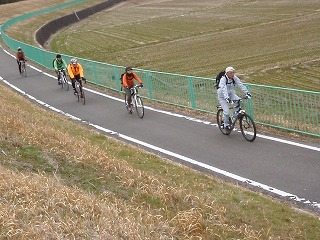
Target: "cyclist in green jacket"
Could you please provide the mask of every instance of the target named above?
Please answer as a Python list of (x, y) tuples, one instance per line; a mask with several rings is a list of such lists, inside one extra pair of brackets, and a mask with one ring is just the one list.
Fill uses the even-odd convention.
[(63, 70), (65, 74), (66, 74), (65, 70), (67, 69), (67, 65), (65, 61), (64, 61), (59, 53), (58, 55), (57, 53), (56, 58), (53, 62), (53, 67), (57, 75), (58, 82), (59, 86), (61, 84), (59, 70)]

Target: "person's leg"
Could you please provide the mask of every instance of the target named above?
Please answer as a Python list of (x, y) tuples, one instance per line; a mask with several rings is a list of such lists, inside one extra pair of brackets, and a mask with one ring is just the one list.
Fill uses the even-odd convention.
[(231, 98), (233, 101), (238, 101), (236, 102), (235, 102), (234, 107), (234, 113), (233, 118), (236, 119), (239, 111), (240, 105), (240, 104), (239, 100), (241, 99), (238, 95), (234, 94), (231, 94)]
[(70, 78), (74, 92), (75, 95), (77, 93), (75, 87), (75, 80), (76, 82), (75, 78), (71, 79)]
[(19, 72), (21, 75), (21, 62), (19, 61), (17, 61)]
[(131, 104), (132, 100), (131, 95), (131, 90), (127, 88), (124, 88), (126, 95), (126, 99), (129, 109), (131, 109)]
[(82, 81), (80, 80), (81, 78), (80, 77), (80, 73), (79, 75), (75, 75), (74, 86), (74, 90), (76, 94), (75, 86), (75, 82), (78, 81), (79, 81), (79, 82), (82, 88)]
[(58, 84), (60, 84), (60, 75), (58, 70), (55, 70), (57, 76)]
[(225, 99), (221, 98), (219, 98), (219, 102), (223, 110), (223, 117), (224, 127), (227, 127), (229, 125), (229, 121), (230, 113), (229, 104)]

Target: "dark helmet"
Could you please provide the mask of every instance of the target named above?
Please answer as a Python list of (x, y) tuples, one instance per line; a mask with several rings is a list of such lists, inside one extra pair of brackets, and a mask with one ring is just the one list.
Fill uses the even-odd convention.
[(58, 54), (57, 53), (56, 58), (61, 58), (61, 56), (62, 55)]
[(125, 69), (126, 73), (128, 71), (132, 71), (132, 67), (126, 67)]

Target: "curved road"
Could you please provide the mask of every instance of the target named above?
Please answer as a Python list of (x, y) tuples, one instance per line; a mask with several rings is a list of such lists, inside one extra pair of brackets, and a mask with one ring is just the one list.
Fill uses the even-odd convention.
[(226, 177), (248, 185), (257, 187), (274, 195), (287, 198), (313, 208), (317, 211), (320, 210), (320, 144), (316, 146), (305, 145), (261, 135), (252, 143), (247, 142), (240, 133), (234, 132), (229, 136), (223, 136), (214, 124), (151, 108), (147, 108), (143, 120), (139, 119), (136, 114), (130, 115), (126, 112), (122, 101), (86, 88), (86, 97), (87, 101), (85, 106), (77, 102), (71, 91), (67, 92), (58, 88), (56, 79), (28, 65), (28, 78), (23, 78), (19, 76), (15, 59), (1, 48), (0, 53), (0, 74), (1, 84), (6, 84), (29, 97), (32, 96), (46, 106), (50, 105), (53, 110), (70, 115), (95, 127), (99, 130), (130, 142), (138, 142), (138, 145), (158, 154), (201, 170), (217, 175)]

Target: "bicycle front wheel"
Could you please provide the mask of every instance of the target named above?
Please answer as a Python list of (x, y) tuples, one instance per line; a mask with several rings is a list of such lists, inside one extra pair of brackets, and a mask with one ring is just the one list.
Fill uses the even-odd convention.
[(81, 91), (80, 95), (81, 101), (84, 106), (86, 101), (85, 100), (85, 96), (84, 92), (83, 87), (80, 86), (80, 93)]
[(255, 140), (256, 136), (256, 126), (252, 117), (245, 113), (239, 118), (241, 132), (244, 137), (247, 141), (252, 142)]
[(142, 119), (144, 116), (144, 108), (142, 99), (138, 96), (135, 96), (135, 106), (138, 116)]
[(231, 131), (224, 128), (223, 117), (223, 109), (220, 108), (217, 112), (216, 117), (217, 124), (220, 131), (225, 135), (229, 135), (231, 132)]
[(67, 91), (69, 91), (69, 84), (66, 76), (64, 75), (63, 74), (63, 79), (66, 90)]
[(26, 64), (23, 62), (21, 65), (21, 76), (27, 77)]
[(76, 95), (78, 103), (80, 100), (80, 96), (81, 94), (80, 89), (80, 85), (77, 83), (75, 83), (75, 89), (77, 94)]
[(69, 89), (69, 85), (66, 77), (63, 73), (60, 78), (61, 84), (61, 88), (65, 88), (67, 92)]

